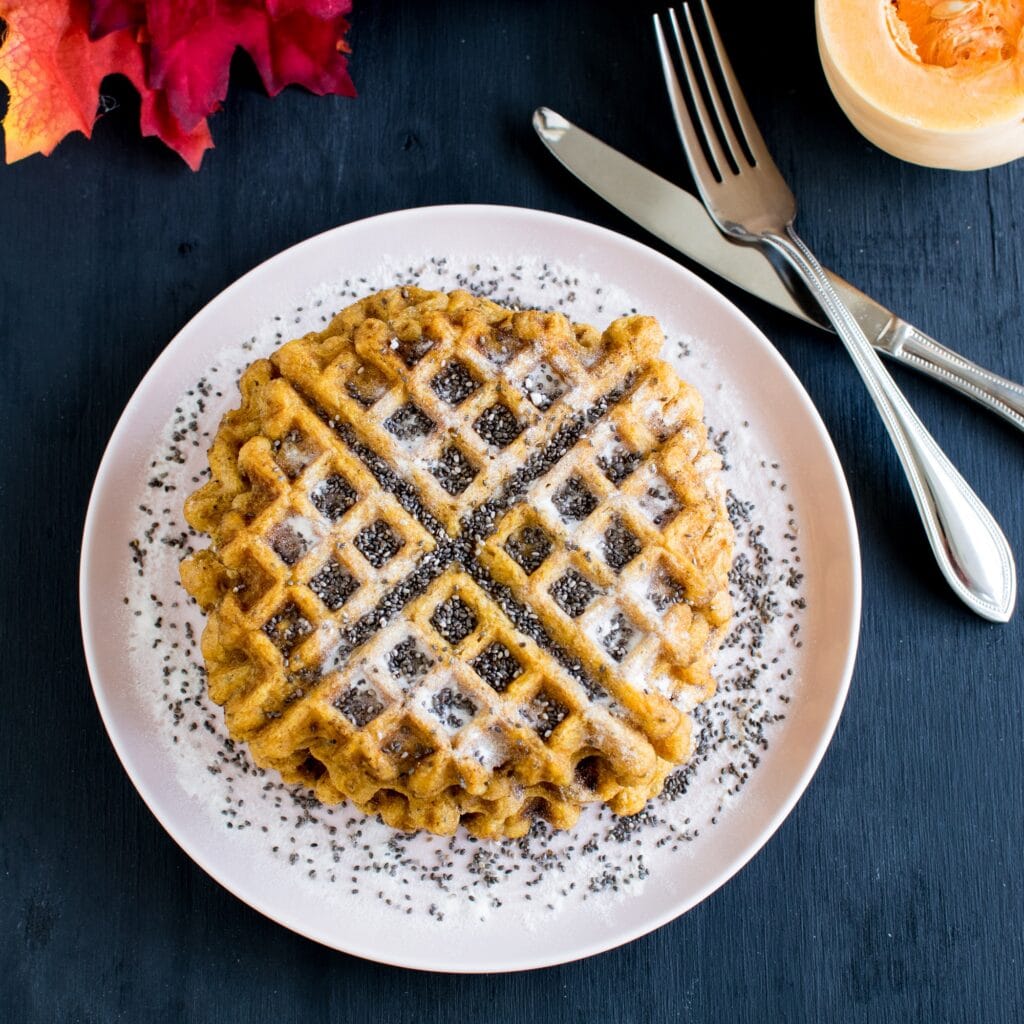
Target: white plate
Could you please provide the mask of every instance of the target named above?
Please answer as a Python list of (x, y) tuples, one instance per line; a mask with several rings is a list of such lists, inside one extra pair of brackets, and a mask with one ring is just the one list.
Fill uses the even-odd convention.
[[(735, 307), (693, 274), (645, 246), (593, 225), (541, 212), (493, 206), (450, 206), (403, 211), (345, 225), (297, 245), (249, 272), (196, 315), (164, 351), (135, 392), (115, 430), (97, 475), (84, 530), (80, 585), (83, 638), (95, 696), (112, 742), (135, 787), (161, 823), (192, 859), (236, 896), (274, 920), (327, 946), (383, 962), (430, 970), (492, 971), (534, 968), (592, 955), (643, 935), (695, 906), (737, 872), (771, 836), (804, 791), (829, 742), (844, 703), (855, 657), (860, 605), (859, 553), (851, 504), (835, 451), (806, 392), (766, 338)], [(184, 769), (194, 749), (165, 742), (151, 679), (160, 669), (134, 638), (127, 550), (153, 452), (179, 400), (221, 350), (255, 336), (272, 339), (266, 328), (285, 310), (297, 313), (280, 331), (286, 336), (306, 330), (312, 295), (339, 294), (343, 280), (353, 291), (366, 292), (398, 268), (423, 266), (425, 282), (449, 283), (476, 258), (476, 281), (485, 281), (492, 264), (531, 282), (526, 288), (577, 315), (581, 307), (600, 327), (630, 306), (659, 317), (671, 342), (685, 341), (692, 354), (667, 353), (705, 393), (708, 421), (739, 439), (730, 457), (735, 463), (779, 463), (798, 524), (805, 610), (800, 613), (802, 646), (785, 654), (792, 668), (790, 705), (756, 773), (711, 829), (677, 855), (650, 851), (650, 878), (613, 897), (561, 902), (541, 923), (502, 910), (452, 924), (366, 909), (344, 886), (326, 887), (282, 866), (281, 857), (212, 813), (201, 788), (222, 783)], [(221, 378), (224, 396), (210, 400), (205, 427), (212, 430), (222, 410), (235, 404), (233, 382)], [(747, 481), (771, 504), (779, 495), (764, 475)], [(185, 495), (176, 492), (163, 503), (177, 506)]]

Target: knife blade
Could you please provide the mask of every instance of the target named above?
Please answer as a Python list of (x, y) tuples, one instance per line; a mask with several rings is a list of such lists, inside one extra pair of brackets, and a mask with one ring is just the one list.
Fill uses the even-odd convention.
[[(782, 310), (823, 329), (830, 329), (812, 303), (789, 289), (768, 257), (759, 249), (730, 241), (719, 231), (698, 198), (611, 147), (549, 108), (539, 107), (533, 115), (534, 128), (544, 145), (571, 173), (609, 203), (659, 239), (721, 277)], [(926, 335), (831, 271), (827, 272), (876, 350), (937, 380), (990, 409), (1024, 431), (1024, 386), (986, 370)]]

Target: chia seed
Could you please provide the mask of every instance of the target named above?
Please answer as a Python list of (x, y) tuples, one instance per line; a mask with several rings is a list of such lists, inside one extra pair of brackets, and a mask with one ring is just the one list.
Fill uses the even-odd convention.
[(431, 471), (445, 490), (452, 496), (458, 496), (471, 484), (476, 475), (476, 471), (468, 460), (459, 449), (454, 446), (449, 446), (444, 452), (440, 460), (431, 467)]
[(430, 743), (407, 726), (403, 725), (398, 728), (385, 743), (382, 749), (399, 763), (406, 772), (421, 761), (435, 752)]
[(378, 717), (383, 712), (385, 705), (378, 690), (367, 679), (360, 679), (346, 690), (333, 702), (333, 706), (343, 714), (356, 728), (362, 728)]
[(569, 715), (569, 709), (555, 698), (542, 690), (528, 706), (524, 713), (531, 726), (544, 741), (549, 740), (554, 730)]
[(666, 525), (678, 514), (680, 507), (673, 494), (666, 485), (656, 484), (646, 488), (646, 495), (657, 510), (651, 518), (654, 525), (660, 527)]
[(347, 510), (353, 506), (357, 499), (357, 493), (345, 478), (339, 474), (333, 474), (318, 483), (311, 492), (310, 497), (311, 502), (323, 516), (332, 522), (338, 521)]
[(504, 692), (510, 683), (522, 673), (521, 665), (509, 649), (502, 642), (494, 641), (470, 663), (476, 672), (494, 689), (500, 693)]
[(625, 566), (641, 553), (642, 545), (636, 535), (631, 532), (620, 517), (615, 517), (606, 529), (603, 536), (603, 556), (608, 565), (617, 572), (621, 571)]
[(462, 642), (477, 626), (477, 617), (471, 608), (456, 593), (437, 607), (430, 620), (431, 624), (448, 643), (454, 646)]
[(551, 539), (542, 528), (532, 525), (527, 525), (510, 535), (505, 544), (505, 550), (520, 566), (527, 575), (531, 575), (540, 567), (550, 554), (553, 546)]
[(512, 411), (503, 403), (499, 402), (487, 408), (478, 416), (473, 425), (475, 431), (486, 443), (503, 450), (520, 436), (522, 429)]
[(617, 444), (609, 456), (602, 455), (598, 457), (597, 462), (609, 481), (618, 486), (635, 470), (642, 460), (642, 456), (638, 453), (629, 450), (620, 444)]
[(655, 574), (651, 581), (649, 597), (658, 612), (663, 612), (673, 605), (682, 602), (685, 598), (685, 591), (683, 585), (671, 577), (662, 567)]
[(557, 605), (568, 615), (572, 618), (580, 617), (599, 592), (597, 587), (575, 569), (571, 569), (560, 578), (549, 590)]
[(362, 530), (354, 539), (354, 545), (373, 568), (380, 569), (397, 554), (404, 545), (403, 541), (384, 520), (379, 519)]
[(552, 499), (553, 504), (563, 518), (569, 521), (581, 521), (589, 516), (600, 502), (590, 491), (581, 477), (575, 475), (570, 477), (555, 494)]
[(437, 375), (431, 380), (431, 387), (440, 399), (449, 405), (456, 406), (472, 395), (480, 386), (463, 364), (453, 360)]
[(434, 428), (434, 421), (417, 406), (410, 402), (402, 406), (384, 421), (384, 427), (400, 441), (411, 441), (428, 435)]
[(312, 631), (312, 625), (302, 614), (294, 603), (290, 602), (268, 620), (262, 628), (264, 632), (274, 643), (286, 658), (297, 644)]
[(388, 654), (388, 667), (390, 672), (408, 685), (427, 673), (434, 663), (430, 657), (422, 648), (413, 637), (408, 637), (395, 646)]
[(476, 715), (477, 707), (470, 698), (449, 686), (445, 686), (434, 694), (431, 699), (430, 706), (431, 713), (446, 727), (453, 730), (461, 728)]
[(319, 571), (310, 580), (308, 584), (310, 590), (333, 612), (341, 608), (359, 587), (359, 583), (340, 563), (330, 558)]
[(602, 637), (602, 644), (610, 656), (617, 662), (621, 662), (629, 651), (637, 631), (627, 619), (623, 613), (617, 612), (613, 617), (609, 628)]
[(547, 411), (555, 401), (565, 393), (564, 382), (548, 364), (542, 362), (528, 375), (524, 382), (524, 390), (528, 398), (540, 411)]

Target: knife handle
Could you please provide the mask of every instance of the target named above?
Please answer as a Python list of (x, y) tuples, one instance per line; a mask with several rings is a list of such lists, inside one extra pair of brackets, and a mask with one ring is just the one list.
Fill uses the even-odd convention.
[(962, 357), (903, 320), (895, 317), (878, 341), (882, 350), (904, 363), (936, 379), (997, 413), (1024, 432), (1024, 386), (993, 373)]

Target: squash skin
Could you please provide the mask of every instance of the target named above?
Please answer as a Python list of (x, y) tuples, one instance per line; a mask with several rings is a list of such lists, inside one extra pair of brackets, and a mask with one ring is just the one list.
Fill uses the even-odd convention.
[(893, 156), (924, 166), (958, 170), (975, 170), (996, 166), (1024, 156), (1024, 53), (975, 69), (969, 66), (943, 67), (923, 63), (908, 55), (894, 40), (887, 15), (890, 0), (816, 0), (816, 27), (819, 51), (827, 82), (847, 117), (867, 139)]

